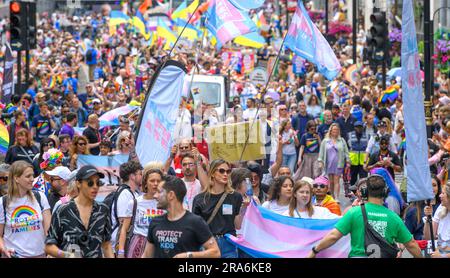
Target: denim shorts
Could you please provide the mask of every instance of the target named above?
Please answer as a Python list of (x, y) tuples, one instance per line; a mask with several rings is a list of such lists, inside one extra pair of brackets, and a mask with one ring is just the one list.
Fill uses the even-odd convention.
[(237, 249), (234, 245), (229, 242), (228, 241), (225, 237), (221, 236), (215, 236), (215, 237), (221, 253), (221, 258), (238, 258), (238, 254)]

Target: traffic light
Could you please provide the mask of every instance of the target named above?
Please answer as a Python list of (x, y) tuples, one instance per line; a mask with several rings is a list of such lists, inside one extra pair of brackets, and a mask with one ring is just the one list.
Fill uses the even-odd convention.
[(386, 18), (386, 14), (383, 12), (376, 12), (376, 13), (371, 14), (370, 19), (373, 25), (370, 29), (370, 38), (369, 45), (373, 47), (375, 49), (379, 51), (380, 50), (386, 50), (388, 45), (389, 40), (388, 39), (388, 27)]
[(26, 44), (27, 16), (27, 11), (25, 3), (17, 1), (11, 1), (10, 4), (10, 38), (12, 50), (20, 51), (25, 49)]

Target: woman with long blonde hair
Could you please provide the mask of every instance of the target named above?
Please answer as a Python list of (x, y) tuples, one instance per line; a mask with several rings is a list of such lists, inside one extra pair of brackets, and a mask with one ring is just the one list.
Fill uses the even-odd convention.
[(240, 229), (246, 206), (249, 204), (249, 201), (243, 204), (243, 199), (242, 195), (234, 190), (231, 185), (231, 165), (223, 159), (218, 159), (211, 162), (207, 177), (209, 184), (202, 193), (199, 194), (194, 198), (192, 211), (203, 218), (209, 226), (218, 243), (221, 253), (222, 258), (237, 258), (237, 251), (236, 247), (230, 244), (224, 237), (225, 234), (230, 234), (236, 236), (236, 229)]
[(0, 198), (0, 254), (5, 257), (11, 258), (12, 257), (28, 258), (35, 257), (45, 257), (45, 241), (48, 230), (50, 226), (51, 218), (50, 207), (46, 197), (42, 192), (32, 192), (33, 184), (33, 166), (25, 161), (18, 161), (11, 164), (8, 180), (8, 194)]
[(315, 206), (314, 207), (311, 201), (312, 197), (312, 186), (308, 181), (300, 180), (295, 182), (293, 193), (289, 206), (289, 209), (283, 215), (298, 218), (321, 219), (330, 219), (339, 218), (339, 216), (330, 212), (327, 208)]
[(349, 152), (347, 144), (344, 139), (340, 135), (340, 129), (339, 124), (333, 123), (330, 127), (328, 132), (325, 138), (322, 142), (320, 148), (318, 161), (320, 164), (319, 168), (323, 169), (325, 173), (328, 177), (330, 182), (330, 190), (333, 198), (339, 202), (338, 199), (340, 191), (340, 178), (343, 174), (343, 170), (347, 163), (349, 167)]

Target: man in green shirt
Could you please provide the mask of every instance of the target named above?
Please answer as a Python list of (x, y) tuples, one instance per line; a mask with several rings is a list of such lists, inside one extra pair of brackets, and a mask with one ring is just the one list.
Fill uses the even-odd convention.
[[(386, 184), (384, 180), (381, 176), (373, 176), (368, 179), (367, 185), (368, 195), (368, 201), (365, 205), (369, 224), (389, 243), (393, 244), (394, 242), (404, 244), (405, 248), (416, 258), (422, 257), (420, 248), (404, 224), (401, 218), (396, 214), (383, 206), (385, 195), (385, 190)], [(308, 257), (313, 258), (321, 251), (328, 248), (338, 241), (342, 237), (350, 233), (351, 237), (351, 250), (348, 257), (367, 257), (364, 242), (364, 221), (360, 205), (352, 208), (339, 220), (334, 229), (327, 234), (317, 245), (313, 247)], [(377, 257), (377, 251), (370, 257)]]

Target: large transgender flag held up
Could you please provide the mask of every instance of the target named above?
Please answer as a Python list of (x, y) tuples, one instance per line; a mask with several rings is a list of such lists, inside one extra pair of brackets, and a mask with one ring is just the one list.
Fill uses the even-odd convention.
[[(277, 214), (269, 210), (256, 205), (252, 202), (247, 209), (242, 226), (242, 236), (238, 238), (230, 235), (226, 235), (228, 240), (242, 250), (251, 256), (257, 258), (305, 258), (310, 252), (313, 246), (317, 245), (324, 236), (334, 228), (339, 219), (326, 220), (318, 219), (309, 219), (293, 218)], [(317, 256), (319, 258), (347, 258), (350, 251), (350, 236), (345, 236), (329, 248), (320, 252)]]

